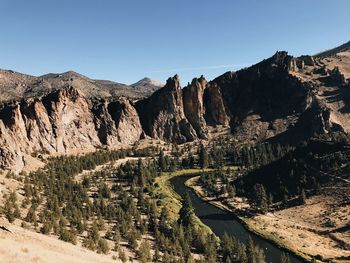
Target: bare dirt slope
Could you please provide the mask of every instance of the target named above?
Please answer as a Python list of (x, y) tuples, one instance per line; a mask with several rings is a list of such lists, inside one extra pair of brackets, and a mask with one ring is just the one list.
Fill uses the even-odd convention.
[[(346, 90), (340, 87), (336, 87), (331, 85), (321, 85), (318, 94), (318, 98), (325, 102), (327, 107), (331, 109), (331, 121), (342, 125), (342, 126), (346, 132), (350, 132), (350, 113), (348, 104), (346, 100), (347, 93)], [(345, 79), (350, 79), (350, 50), (337, 53), (333, 56), (321, 59), (320, 62), (324, 65), (326, 69), (331, 71), (337, 66)]]
[(339, 201), (336, 197), (324, 195), (319, 195), (308, 199), (305, 205), (293, 207), (275, 212), (256, 216), (250, 219), (249, 222), (254, 228), (264, 232), (278, 240), (293, 250), (303, 254), (310, 255), (327, 262), (331, 259), (331, 262), (350, 262), (350, 238), (349, 231), (345, 230), (349, 228), (350, 216), (350, 204), (339, 205)]
[[(112, 256), (117, 257), (118, 253), (113, 251), (107, 255), (98, 254), (81, 246), (81, 242), (75, 245), (57, 239), (57, 236), (48, 236), (43, 234), (37, 233), (32, 230), (25, 229), (19, 226), (21, 221), (17, 219), (14, 223), (10, 224), (5, 218), (0, 217), (0, 263), (27, 263), (56, 262), (63, 263), (68, 262), (87, 263), (91, 262), (97, 263), (122, 262), (116, 259), (112, 260)], [(24, 198), (23, 195), (23, 183), (13, 178), (7, 178), (3, 173), (0, 177), (0, 204), (4, 203), (3, 196), (12, 191), (16, 192), (20, 204)], [(101, 170), (107, 166), (112, 166), (117, 167), (129, 161), (136, 161), (140, 158), (127, 157), (114, 162), (98, 166), (93, 170), (85, 170), (76, 176), (76, 180), (80, 180), (84, 175), (92, 172)], [(121, 241), (121, 246), (127, 257), (135, 256), (129, 250), (126, 243)], [(22, 219), (26, 214), (25, 208), (20, 207)], [(113, 248), (113, 243), (110, 241), (109, 247)]]
[(11, 224), (10, 229), (13, 233), (4, 230), (0, 230), (0, 262), (5, 263), (45, 263), (43, 262), (58, 263), (68, 262), (75, 263), (97, 263), (122, 262), (117, 259), (113, 260), (110, 255), (102, 255), (78, 246), (65, 242), (59, 240), (55, 237), (47, 236), (30, 231)]
[(339, 127), (346, 132), (350, 132), (350, 115), (349, 100), (350, 94), (349, 87), (349, 83), (346, 83), (346, 79), (350, 79), (350, 46), (337, 53), (330, 53), (324, 56), (314, 58), (314, 66), (309, 66), (307, 65), (296, 71), (291, 71), (290, 73), (306, 83), (312, 83), (312, 86), (315, 87), (313, 99), (313, 103), (316, 103), (330, 112), (329, 121)]
[(345, 78), (350, 78), (350, 47), (349, 50), (344, 51), (337, 53), (333, 56), (322, 59), (321, 58), (321, 62), (325, 64), (327, 68), (332, 69), (337, 66), (339, 67), (339, 68), (343, 75), (344, 73)]

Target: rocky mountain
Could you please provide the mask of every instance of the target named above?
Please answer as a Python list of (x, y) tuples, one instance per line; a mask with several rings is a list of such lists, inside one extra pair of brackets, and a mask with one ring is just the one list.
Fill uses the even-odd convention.
[(79, 90), (85, 96), (89, 98), (111, 98), (111, 99), (123, 96), (132, 99), (139, 99), (150, 95), (158, 86), (158, 82), (147, 79), (149, 81), (142, 80), (138, 83), (142, 83), (142, 89), (137, 86), (131, 86), (107, 80), (94, 80), (73, 71), (69, 71), (64, 73), (52, 73), (37, 77), (27, 75), (9, 70), (0, 70), (0, 101), (17, 100), (25, 98), (40, 96), (70, 86), (72, 86)]
[(125, 99), (121, 99), (117, 101), (108, 102), (103, 99), (93, 102), (87, 98), (78, 90), (72, 87), (67, 87), (52, 92), (41, 97), (31, 98), (19, 101), (3, 104), (0, 113), (0, 142), (1, 146), (0, 153), (0, 157), (1, 167), (10, 169), (14, 171), (20, 171), (26, 163), (25, 155), (29, 154), (38, 153), (71, 153), (79, 151), (86, 151), (98, 148), (104, 145), (109, 146), (113, 146), (119, 143), (126, 144), (131, 144), (140, 138), (142, 131), (139, 118), (131, 102)]
[(205, 112), (204, 97), (204, 93), (207, 83), (203, 76), (198, 79), (196, 78), (192, 80), (192, 83), (183, 89), (183, 100), (184, 112), (186, 117), (196, 132), (198, 138), (203, 139), (207, 139), (207, 132), (206, 121), (204, 117)]
[(318, 135), (335, 131), (347, 133), (350, 131), (349, 105), (350, 99), (350, 50), (346, 45), (328, 55), (292, 57), (286, 52), (278, 52), (270, 58), (247, 68), (234, 72), (228, 72), (207, 83), (203, 76), (196, 78), (182, 90), (178, 75), (168, 79), (164, 87), (159, 88), (159, 84), (148, 79), (144, 79), (130, 86), (108, 81), (93, 80), (73, 72), (68, 72), (61, 74), (50, 74), (39, 77), (34, 77), (10, 71), (0, 71), (0, 88), (3, 100), (0, 110), (0, 167), (20, 171), (25, 163), (25, 156), (38, 152), (55, 153), (64, 153), (77, 152), (106, 146), (113, 147), (117, 144), (131, 144), (146, 136), (171, 142), (180, 143), (211, 137), (210, 127), (229, 127), (233, 136), (239, 141), (244, 143), (271, 140), (285, 141), (293, 143)]
[(144, 78), (135, 83), (130, 85), (132, 87), (136, 90), (138, 90), (141, 92), (149, 92), (151, 93), (159, 89), (164, 86), (164, 84), (160, 82), (153, 80), (147, 77)]
[(165, 86), (161, 89), (157, 91), (150, 97), (139, 101), (135, 104), (140, 117), (142, 126), (146, 134), (153, 138), (179, 143), (183, 143), (187, 141), (192, 141), (197, 138), (195, 131), (185, 116), (183, 104), (183, 93), (180, 84), (179, 78), (176, 74), (173, 78), (169, 78)]

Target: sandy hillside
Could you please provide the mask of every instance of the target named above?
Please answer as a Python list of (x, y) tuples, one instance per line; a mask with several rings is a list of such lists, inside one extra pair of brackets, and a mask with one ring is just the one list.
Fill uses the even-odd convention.
[(344, 74), (345, 79), (346, 78), (350, 78), (350, 50), (345, 51), (341, 52), (340, 52), (335, 55), (334, 56), (322, 59), (321, 61), (328, 69), (332, 69), (337, 66), (338, 66), (342, 74)]
[[(119, 260), (113, 260), (111, 256), (117, 256), (116, 252), (105, 255), (98, 254), (90, 250), (84, 248), (79, 245), (75, 245), (58, 240), (57, 236), (49, 236), (34, 232), (35, 231), (25, 229), (19, 226), (21, 221), (17, 219), (14, 224), (10, 224), (6, 219), (0, 217), (0, 263), (30, 263), (57, 262), (61, 263), (90, 262), (98, 263), (111, 262), (122, 262)], [(17, 194), (18, 204), (22, 203), (23, 197), (23, 183), (13, 178), (7, 178), (4, 174), (0, 174), (0, 205), (3, 200), (4, 195), (14, 190)], [(129, 161), (136, 161), (140, 158), (131, 157), (127, 157), (114, 162), (98, 166), (93, 170), (85, 170), (80, 174), (76, 176), (76, 180), (80, 180), (84, 175), (94, 171), (100, 170), (109, 165), (116, 167)], [(124, 244), (122, 247), (127, 257), (132, 257), (134, 256)], [(26, 214), (26, 210), (20, 207), (22, 219)], [(2, 229), (3, 226), (13, 232)], [(111, 248), (114, 244), (109, 244)], [(133, 262), (137, 262), (135, 259)]]
[(324, 259), (325, 261), (332, 260), (332, 262), (350, 262), (350, 232), (346, 230), (350, 220), (350, 208), (349, 204), (339, 205), (339, 199), (328, 196), (321, 195), (308, 198), (306, 205), (298, 206), (271, 213), (256, 216), (249, 220), (249, 224), (260, 230), (273, 236), (292, 249), (301, 253)]
[(122, 262), (119, 260), (113, 260), (111, 255), (101, 255), (81, 247), (59, 240), (55, 237), (47, 236), (29, 231), (17, 226), (12, 225), (8, 228), (14, 233), (11, 233), (5, 230), (0, 230), (0, 262), (5, 263), (42, 263), (46, 262), (55, 263), (61, 263), (65, 262), (76, 263), (97, 263)]

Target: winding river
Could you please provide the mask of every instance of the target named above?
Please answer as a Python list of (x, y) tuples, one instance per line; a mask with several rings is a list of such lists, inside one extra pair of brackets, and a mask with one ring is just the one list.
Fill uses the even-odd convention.
[[(174, 189), (180, 196), (184, 196), (185, 192), (188, 191), (197, 217), (200, 218), (203, 223), (210, 227), (213, 232), (218, 236), (221, 237), (225, 232), (242, 242), (246, 242), (250, 234), (251, 235), (255, 243), (259, 246), (264, 249), (266, 257), (266, 261), (276, 263), (280, 262), (281, 255), (284, 251), (277, 246), (253, 234), (246, 229), (243, 224), (236, 219), (232, 213), (223, 210), (211, 204), (204, 201), (195, 194), (193, 190), (188, 188), (184, 183), (193, 176), (190, 175), (188, 176), (176, 176), (169, 180)], [(290, 258), (293, 263), (303, 263), (304, 261), (290, 254)]]

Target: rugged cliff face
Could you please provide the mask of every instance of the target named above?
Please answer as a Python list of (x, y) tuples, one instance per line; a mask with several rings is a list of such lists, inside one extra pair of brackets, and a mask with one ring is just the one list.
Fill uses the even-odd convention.
[[(133, 143), (139, 139), (142, 131), (138, 116), (133, 106), (127, 101), (123, 101), (111, 103), (99, 103), (93, 108), (90, 101), (85, 98), (79, 91), (71, 87), (52, 92), (46, 96), (38, 98), (25, 100), (11, 104), (5, 104), (0, 112), (0, 140), (1, 148), (0, 163), (1, 167), (11, 169), (14, 171), (20, 171), (23, 167), (25, 163), (24, 155), (37, 152), (52, 153), (70, 153), (95, 149), (104, 145), (113, 145), (118, 143), (129, 144)], [(96, 114), (98, 110), (100, 110), (100, 114)]]
[(182, 90), (180, 86), (179, 76), (175, 75), (174, 77), (168, 79), (166, 85), (161, 89), (157, 91), (150, 97), (137, 102), (136, 104), (136, 108), (140, 117), (142, 126), (146, 134), (153, 138), (179, 143), (183, 143), (187, 141), (192, 141), (197, 138), (196, 133), (189, 121), (186, 118), (184, 111)]
[(227, 113), (225, 108), (224, 101), (225, 100), (222, 95), (222, 92), (219, 86), (214, 82), (210, 82), (207, 86), (205, 90), (204, 95), (205, 114), (204, 116), (207, 123), (212, 126), (220, 125), (227, 126), (229, 125), (230, 118)]
[(118, 141), (127, 144), (132, 144), (136, 141), (140, 139), (142, 132), (143, 132), (138, 114), (131, 102), (125, 99), (123, 99), (120, 101), (108, 104), (108, 110), (115, 124), (115, 127), (117, 131), (117, 137)]
[(199, 79), (195, 78), (191, 81), (193, 82), (187, 86), (183, 90), (183, 98), (184, 112), (186, 117), (192, 126), (195, 130), (198, 138), (203, 139), (207, 139), (207, 131), (206, 122), (204, 118), (205, 110), (204, 101), (203, 103), (204, 95), (204, 91), (206, 87), (207, 82), (202, 75)]
[[(119, 144), (132, 144), (146, 135), (152, 138), (178, 143), (210, 138), (210, 126), (219, 126), (230, 127), (233, 136), (240, 142), (254, 142), (266, 140), (283, 140), (290, 142), (306, 139), (316, 135), (333, 131), (350, 132), (349, 90), (350, 68), (350, 47), (328, 56), (313, 57), (309, 56), (293, 57), (284, 52), (277, 52), (274, 56), (248, 68), (235, 72), (228, 72), (207, 83), (203, 76), (195, 79), (182, 90), (178, 75), (168, 79), (166, 85), (156, 91), (150, 96), (134, 102), (129, 99), (113, 95), (113, 83), (88, 79), (73, 72), (69, 72), (62, 75), (50, 74), (37, 78), (8, 71), (0, 71), (0, 90), (6, 90), (6, 101), (0, 105), (0, 167), (20, 171), (25, 163), (25, 155), (41, 152), (50, 153), (69, 153), (95, 149), (102, 146), (113, 147)], [(143, 80), (139, 84), (148, 86), (149, 80)], [(99, 96), (99, 85), (103, 87)], [(20, 101), (17, 96), (23, 97)]]
[[(210, 117), (224, 123), (230, 121), (230, 126), (233, 133), (241, 140), (262, 140), (287, 130), (289, 126), (296, 117), (308, 107), (310, 98), (310, 87), (293, 76), (289, 72), (289, 68), (292, 58), (285, 52), (278, 52), (273, 57), (246, 69), (235, 72), (228, 72), (209, 83), (216, 94), (220, 92), (220, 95), (208, 95), (209, 100), (217, 96), (216, 102), (221, 99), (225, 109), (221, 111), (226, 113), (227, 117), (223, 113), (216, 116), (222, 116), (221, 119)], [(217, 102), (214, 105), (220, 104)]]
[(140, 122), (139, 117), (134, 107), (131, 102), (124, 98), (122, 98), (118, 101), (108, 102), (104, 100), (97, 102), (92, 103), (93, 107), (92, 111), (94, 115), (94, 121), (97, 133), (101, 144), (112, 147), (112, 146), (120, 143), (127, 144), (132, 144), (136, 141), (140, 139), (142, 132), (142, 128)]

